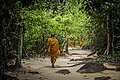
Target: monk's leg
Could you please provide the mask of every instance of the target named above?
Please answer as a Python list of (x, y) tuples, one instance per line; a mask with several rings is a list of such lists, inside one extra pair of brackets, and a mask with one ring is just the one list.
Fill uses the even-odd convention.
[(56, 67), (54, 65), (56, 61), (56, 59), (51, 59), (51, 63), (53, 68)]
[(53, 56), (51, 56), (51, 62), (53, 69), (54, 67), (54, 65), (58, 56), (59, 52), (58, 52)]
[(54, 60), (51, 56), (51, 62), (53, 69), (54, 67)]

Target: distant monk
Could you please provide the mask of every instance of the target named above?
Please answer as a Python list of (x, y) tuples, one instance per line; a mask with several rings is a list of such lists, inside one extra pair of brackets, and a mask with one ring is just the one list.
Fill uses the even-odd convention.
[(84, 39), (82, 37), (81, 40), (80, 39), (79, 44), (80, 48), (82, 48), (84, 43)]
[(75, 41), (73, 40), (72, 39), (71, 44), (72, 50), (75, 46)]
[(48, 49), (49, 55), (50, 53), (52, 67), (54, 68), (54, 63), (55, 65), (56, 60), (58, 57), (58, 56), (60, 53), (58, 41), (55, 37), (54, 33), (52, 33), (51, 36), (51, 38), (48, 38), (48, 42), (47, 47), (48, 45)]

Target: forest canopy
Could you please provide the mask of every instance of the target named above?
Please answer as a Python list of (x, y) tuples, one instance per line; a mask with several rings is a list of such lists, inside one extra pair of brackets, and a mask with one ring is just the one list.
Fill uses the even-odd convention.
[(24, 56), (33, 56), (38, 55), (42, 56), (46, 54), (47, 54), (46, 44), (47, 40), (51, 33), (55, 33), (60, 45), (60, 50), (63, 51), (66, 40), (66, 32), (68, 32), (69, 37), (69, 41), (73, 39), (78, 43), (78, 41), (82, 38), (86, 39), (85, 40), (85, 44), (94, 45), (94, 46), (92, 50), (99, 51), (100, 54), (103, 54), (115, 56), (120, 56), (120, 5), (120, 1), (118, 0), (0, 0), (0, 24), (1, 27), (0, 32), (1, 41), (0, 46), (1, 53), (0, 60), (0, 69), (4, 70), (7, 66), (7, 62), (11, 59), (16, 59), (16, 61), (15, 65), (20, 66), (21, 62), (21, 58)]

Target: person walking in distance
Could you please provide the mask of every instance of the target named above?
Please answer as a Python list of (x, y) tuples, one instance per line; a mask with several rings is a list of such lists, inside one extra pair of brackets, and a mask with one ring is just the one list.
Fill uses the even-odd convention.
[(48, 49), (49, 55), (50, 53), (52, 67), (54, 68), (54, 63), (55, 65), (56, 60), (58, 57), (58, 56), (60, 53), (58, 41), (55, 37), (55, 35), (56, 34), (52, 33), (50, 38), (48, 38), (48, 44), (47, 42)]

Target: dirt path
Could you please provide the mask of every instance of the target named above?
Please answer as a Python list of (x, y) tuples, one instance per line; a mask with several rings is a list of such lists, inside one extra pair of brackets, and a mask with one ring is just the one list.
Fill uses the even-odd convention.
[[(111, 78), (111, 80), (120, 80), (120, 72), (114, 71), (112, 71), (106, 70), (99, 73), (78, 73), (76, 72), (80, 67), (84, 65), (85, 64), (78, 65), (74, 65), (80, 62), (82, 61), (69, 61), (72, 59), (82, 59), (87, 57), (87, 56), (90, 52), (91, 51), (77, 50), (69, 50), (69, 51), (71, 55), (67, 55), (66, 57), (59, 57), (57, 60), (56, 65), (55, 63), (55, 68), (51, 68), (50, 58), (30, 58), (30, 60), (23, 59), (22, 62), (23, 67), (27, 69), (29, 73), (24, 73), (24, 71), (22, 72), (10, 73), (10, 72), (6, 74), (8, 74), (14, 76), (15, 76), (20, 80), (94, 80), (95, 77), (106, 76), (110, 76)], [(66, 69), (70, 71), (70, 73), (66, 74), (55, 73), (60, 70), (62, 69)], [(104, 64), (108, 67), (114, 67), (116, 66), (112, 66), (108, 64)], [(35, 73), (30, 73), (30, 71), (33, 72)]]

